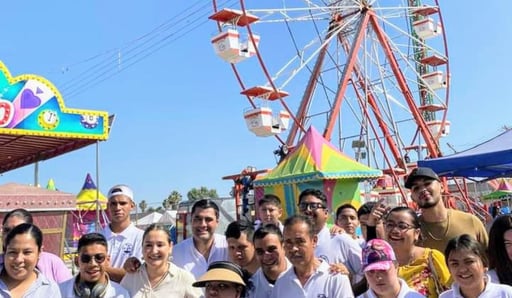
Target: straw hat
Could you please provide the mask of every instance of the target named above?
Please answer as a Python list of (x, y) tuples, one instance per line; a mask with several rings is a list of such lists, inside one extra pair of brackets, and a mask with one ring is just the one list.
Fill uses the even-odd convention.
[(205, 287), (206, 283), (213, 281), (218, 282), (229, 282), (244, 286), (247, 286), (243, 280), (243, 273), (240, 267), (233, 263), (225, 261), (220, 261), (218, 262), (214, 262), (208, 267), (208, 271), (203, 275), (195, 282), (193, 284), (194, 287)]

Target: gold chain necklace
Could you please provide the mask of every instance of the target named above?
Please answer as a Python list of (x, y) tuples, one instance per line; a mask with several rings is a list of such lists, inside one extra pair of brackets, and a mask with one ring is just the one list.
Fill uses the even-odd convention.
[(450, 210), (447, 210), (446, 228), (445, 229), (440, 238), (435, 237), (425, 226), (425, 230), (430, 237), (431, 238), (436, 241), (441, 241), (446, 238), (446, 234), (447, 235), (450, 223), (450, 214), (451, 214)]

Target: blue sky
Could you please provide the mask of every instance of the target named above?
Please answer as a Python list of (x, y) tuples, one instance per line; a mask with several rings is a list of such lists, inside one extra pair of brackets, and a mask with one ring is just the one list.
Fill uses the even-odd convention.
[[(246, 129), (242, 114), (248, 103), (243, 97), (228, 64), (215, 56), (209, 40), (216, 32), (215, 23), (205, 20), (211, 9), (207, 1), (69, 1), (9, 1), (3, 4), (4, 13), (0, 21), (2, 40), (0, 44), (0, 58), (14, 75), (29, 73), (41, 75), (52, 81), (61, 92), (68, 107), (86, 109), (104, 110), (117, 116), (108, 141), (100, 144), (99, 188), (105, 193), (112, 184), (125, 183), (133, 188), (137, 201), (144, 200), (158, 204), (174, 189), (185, 195), (189, 188), (203, 186), (217, 189), (219, 195), (228, 195), (232, 183), (221, 180), (222, 176), (238, 173), (248, 165), (261, 169), (274, 167), (275, 161), (272, 152), (278, 145), (274, 138), (256, 138)], [(511, 125), (507, 87), (512, 63), (510, 57), (510, 40), (512, 24), (507, 13), (512, 7), (512, 3), (490, 1), (484, 5), (461, 4), (456, 1), (440, 1), (447, 36), (452, 80), (448, 117), (452, 124), (450, 136), (442, 140), (451, 143), (456, 150), (464, 150), (499, 133), (502, 125)], [(78, 194), (87, 172), (95, 175), (95, 146), (40, 163), (40, 184), (45, 185), (49, 178), (53, 178), (58, 189)], [(172, 18), (177, 25), (168, 29), (167, 33), (174, 32), (164, 47), (131, 66), (130, 45), (141, 43), (139, 38)], [(82, 72), (104, 60), (112, 61), (104, 69), (116, 74), (100, 83), (86, 84), (90, 78), (79, 77)], [(33, 165), (0, 175), (0, 182), (33, 183)], [(270, 36), (262, 36), (262, 45), (274, 42)], [(146, 51), (132, 59), (137, 59), (150, 52)], [(99, 55), (97, 59), (87, 59)]]

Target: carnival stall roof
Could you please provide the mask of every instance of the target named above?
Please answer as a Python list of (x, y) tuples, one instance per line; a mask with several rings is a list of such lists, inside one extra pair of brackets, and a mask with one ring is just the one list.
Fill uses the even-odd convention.
[(22, 208), (31, 211), (39, 211), (74, 210), (76, 205), (76, 200), (73, 194), (26, 185), (14, 183), (9, 183), (0, 186), (0, 212), (6, 212), (18, 208)]
[(512, 130), (507, 130), (501, 134), (485, 142), (467, 150), (454, 154), (439, 158), (418, 161), (418, 166), (423, 167), (430, 167), (440, 176), (475, 178), (481, 178), (484, 180), (489, 180), (501, 177), (512, 177)]
[(113, 120), (113, 116), (109, 116), (107, 112), (66, 108), (62, 97), (57, 89), (51, 82), (40, 76), (25, 74), (13, 77), (5, 65), (0, 60), (0, 88), (1, 92), (0, 107), (0, 174), (32, 163), (52, 158), (68, 152), (82, 148), (108, 138), (109, 131)]
[(35, 224), (44, 232), (43, 242), (45, 251), (51, 252), (58, 255), (62, 255), (64, 244), (64, 238), (66, 225), (68, 220), (67, 215), (70, 210), (74, 210), (76, 206), (76, 199), (74, 194), (57, 191), (31, 186), (13, 183), (10, 183), (0, 186), (0, 221), (3, 220), (4, 213), (14, 209), (21, 208), (28, 210), (32, 214)]
[(359, 181), (367, 179), (373, 179), (382, 176), (382, 171), (373, 169), (354, 160), (342, 153), (319, 134), (314, 127), (310, 127), (297, 147), (285, 158), (266, 176), (253, 182), (255, 189), (255, 196), (257, 200), (267, 193), (273, 193), (284, 199), (285, 215), (295, 214), (296, 199), (301, 191), (307, 188), (315, 188), (320, 189), (326, 194), (328, 202), (328, 209), (333, 210), (343, 203), (351, 203), (357, 208), (360, 204)]
[(77, 197), (77, 210), (96, 210), (99, 202), (101, 206), (101, 210), (106, 209), (107, 198), (98, 190), (90, 174), (87, 174), (82, 188), (76, 197)]

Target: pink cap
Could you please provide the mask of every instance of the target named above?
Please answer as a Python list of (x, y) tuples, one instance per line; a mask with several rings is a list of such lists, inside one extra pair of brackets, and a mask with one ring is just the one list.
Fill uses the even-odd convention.
[(362, 252), (363, 271), (366, 272), (372, 270), (383, 270), (388, 271), (393, 265), (394, 261), (396, 261), (396, 257), (394, 252), (392, 248), (389, 243), (384, 240), (380, 239), (372, 239), (367, 243)]

